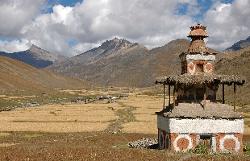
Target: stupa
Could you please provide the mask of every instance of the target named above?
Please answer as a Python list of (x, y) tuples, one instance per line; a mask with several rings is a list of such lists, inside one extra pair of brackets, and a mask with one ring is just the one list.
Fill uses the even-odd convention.
[[(162, 149), (169, 149), (177, 152), (181, 151), (184, 152), (194, 148), (201, 144), (205, 145), (211, 152), (242, 152), (243, 148), (242, 143), (244, 124), (243, 115), (235, 110), (235, 102), (233, 106), (225, 104), (224, 89), (226, 85), (233, 86), (234, 92), (234, 103), (236, 96), (236, 87), (245, 83), (244, 79), (235, 75), (219, 75), (215, 73), (214, 69), (216, 53), (210, 52), (205, 43), (204, 38), (208, 37), (206, 27), (200, 24), (190, 27), (191, 30), (188, 36), (192, 40), (187, 51), (180, 54), (181, 66), (181, 75), (172, 75), (161, 77), (156, 80), (156, 84), (162, 84), (164, 88), (164, 103), (163, 108), (160, 112), (156, 112), (157, 116), (157, 122), (159, 146)], [(221, 86), (222, 92), (222, 100), (218, 100), (216, 96), (220, 85)], [(165, 104), (166, 86), (168, 86), (168, 105)], [(171, 99), (170, 95), (172, 86), (173, 94)]]

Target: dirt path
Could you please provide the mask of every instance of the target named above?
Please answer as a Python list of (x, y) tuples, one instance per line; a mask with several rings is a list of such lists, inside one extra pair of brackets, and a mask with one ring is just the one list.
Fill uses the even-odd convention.
[(120, 101), (126, 105), (127, 106), (131, 106), (136, 108), (132, 111), (135, 118), (135, 121), (128, 122), (123, 124), (123, 132), (130, 133), (136, 133), (153, 134), (157, 134), (156, 117), (155, 112), (160, 111), (162, 107), (162, 99), (158, 97), (143, 95), (139, 95), (132, 97), (127, 100), (122, 100)]
[(116, 133), (121, 132), (123, 127), (122, 127), (124, 123), (134, 122), (135, 121), (135, 117), (133, 113), (133, 111), (137, 108), (135, 107), (127, 106), (127, 105), (121, 102), (118, 102), (118, 104), (122, 107), (124, 108), (120, 109), (119, 109), (115, 111), (115, 113), (118, 118), (111, 123), (105, 131), (108, 132)]

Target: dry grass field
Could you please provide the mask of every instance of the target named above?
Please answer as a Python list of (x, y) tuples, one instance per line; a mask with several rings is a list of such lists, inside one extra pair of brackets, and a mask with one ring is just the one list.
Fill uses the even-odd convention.
[[(126, 116), (119, 124), (120, 132), (153, 134), (156, 134), (156, 117), (154, 113), (160, 110), (161, 106), (161, 100), (159, 97), (155, 97), (144, 95), (131, 94), (126, 98), (109, 103), (105, 101), (96, 101), (92, 103), (84, 104), (85, 103), (77, 104), (79, 103), (72, 104), (72, 103), (49, 105), (45, 105), (29, 108), (20, 108), (10, 111), (2, 111), (0, 114), (0, 131), (21, 131), (44, 132), (58, 133), (69, 132), (80, 132), (105, 131), (110, 126), (118, 121), (122, 115)], [(14, 97), (8, 98), (13, 99)]]
[[(242, 155), (225, 154), (209, 155), (200, 155), (189, 153), (182, 154), (180, 153), (172, 153), (164, 150), (142, 149), (132, 149), (128, 148), (127, 143), (145, 137), (157, 137), (156, 117), (155, 112), (161, 110), (162, 106), (162, 97), (155, 95), (146, 95), (147, 92), (134, 89), (131, 91), (127, 89), (97, 90), (93, 91), (89, 90), (65, 90), (64, 92), (72, 93), (82, 95), (111, 95), (120, 94), (122, 90), (127, 96), (113, 101), (99, 100), (89, 103), (67, 103), (44, 105), (36, 107), (24, 108), (19, 108), (9, 111), (4, 111), (0, 112), (0, 160), (94, 160), (195, 160), (250, 160), (250, 156), (246, 154)], [(246, 124), (246, 134), (244, 138), (245, 143), (249, 142), (249, 136), (250, 132), (247, 119)], [(11, 99), (16, 99), (13, 95)], [(8, 96), (0, 96), (5, 98)], [(247, 112), (245, 115), (248, 116)]]

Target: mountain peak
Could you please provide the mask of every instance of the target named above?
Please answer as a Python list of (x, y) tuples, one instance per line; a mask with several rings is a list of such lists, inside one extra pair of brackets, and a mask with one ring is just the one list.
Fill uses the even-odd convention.
[(116, 49), (127, 48), (132, 46), (134, 44), (125, 39), (120, 39), (116, 37), (114, 38), (111, 40), (106, 40), (103, 44), (102, 42), (101, 48), (108, 50)]
[(132, 43), (125, 39), (122, 39), (115, 37), (111, 40), (110, 39), (111, 42), (118, 43), (125, 43), (132, 44)]
[(41, 49), (41, 48), (34, 44), (32, 44), (30, 48), (30, 49), (33, 48), (37, 48)]
[(120, 40), (122, 39), (120, 39), (116, 37), (115, 37), (110, 41), (118, 42)]
[(31, 46), (27, 51), (31, 52), (32, 53), (44, 53), (42, 54), (47, 53), (45, 54), (49, 53), (49, 52), (41, 48), (36, 45), (32, 44)]
[(250, 46), (250, 36), (248, 36), (245, 40), (241, 40), (237, 42), (230, 47), (225, 50), (227, 51), (236, 51), (241, 49), (246, 48)]
[(66, 60), (64, 59), (67, 57), (59, 55), (54, 53), (52, 53), (44, 49), (43, 49), (36, 45), (32, 44), (30, 48), (26, 51), (30, 54), (35, 58), (38, 59), (40, 59), (53, 62), (60, 61)]

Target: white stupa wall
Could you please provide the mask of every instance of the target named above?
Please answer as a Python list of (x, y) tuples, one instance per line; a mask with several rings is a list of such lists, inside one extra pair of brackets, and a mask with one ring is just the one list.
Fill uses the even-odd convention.
[(189, 119), (167, 118), (160, 115), (158, 115), (157, 118), (157, 127), (169, 133), (220, 133), (243, 133), (244, 131), (244, 120), (242, 119), (235, 119), (231, 120), (227, 119), (200, 119), (202, 118)]

